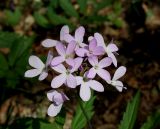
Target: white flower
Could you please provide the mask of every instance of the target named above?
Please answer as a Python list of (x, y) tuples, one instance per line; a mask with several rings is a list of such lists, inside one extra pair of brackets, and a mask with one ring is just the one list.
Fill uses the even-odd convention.
[(64, 36), (65, 34), (69, 34), (69, 27), (66, 25), (62, 27), (60, 33), (60, 41), (57, 41), (59, 40), (46, 39), (43, 41), (42, 42), (42, 46), (46, 47), (47, 48), (53, 47), (56, 46), (57, 43), (61, 43), (59, 42), (62, 41), (64, 41)]
[(122, 77), (126, 72), (126, 67), (122, 66), (120, 66), (115, 72), (113, 77), (112, 80), (108, 81), (108, 83), (114, 86), (118, 91), (122, 92), (123, 88), (127, 88), (125, 87), (123, 87), (123, 83), (121, 81), (117, 80)]
[(47, 96), (50, 101), (54, 103), (50, 105), (48, 109), (47, 114), (50, 116), (56, 116), (60, 111), (64, 102), (65, 101), (70, 99), (63, 93), (60, 93), (54, 90), (50, 90), (52, 91), (47, 92)]
[(77, 85), (80, 85), (80, 96), (83, 101), (88, 101), (90, 99), (91, 95), (91, 89), (92, 89), (99, 92), (103, 92), (104, 90), (104, 88), (102, 84), (95, 80), (84, 80), (87, 79), (80, 76), (78, 76), (76, 77), (77, 83)]
[(40, 80), (44, 80), (48, 75), (48, 68), (50, 64), (53, 57), (52, 53), (50, 52), (52, 51), (49, 51), (46, 62), (46, 64), (43, 63), (38, 57), (33, 55), (29, 57), (29, 63), (31, 67), (32, 65), (33, 69), (27, 70), (25, 73), (25, 77), (29, 77), (30, 78), (35, 77), (39, 75), (40, 75), (38, 79)]

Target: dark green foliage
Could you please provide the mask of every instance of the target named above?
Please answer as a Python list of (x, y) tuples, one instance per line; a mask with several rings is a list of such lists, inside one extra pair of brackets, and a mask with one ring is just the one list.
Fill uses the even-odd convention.
[(151, 116), (148, 117), (146, 122), (144, 123), (140, 129), (155, 129), (159, 124), (160, 126), (160, 111), (157, 111), (156, 113)]
[(77, 0), (78, 5), (79, 3), (80, 12), (85, 15), (87, 7), (87, 0)]
[(132, 101), (128, 103), (126, 110), (126, 111), (123, 115), (123, 120), (122, 120), (120, 125), (119, 128), (120, 129), (133, 129), (137, 116), (139, 106), (140, 100), (140, 92), (138, 91)]
[[(87, 123), (87, 120), (83, 113), (81, 108), (79, 104), (77, 108), (76, 107), (76, 112), (73, 119), (71, 127), (73, 129), (81, 129), (85, 127)], [(89, 120), (91, 119), (94, 113), (93, 108), (94, 108), (93, 104), (95, 99), (95, 95), (94, 97), (92, 96), (90, 100), (86, 102), (81, 101), (83, 107), (85, 111), (87, 116), (88, 116)]]
[(7, 129), (23, 129), (21, 128), (26, 129), (63, 129), (63, 126), (56, 123), (57, 122), (53, 123), (50, 123), (46, 120), (45, 119), (33, 118), (24, 118), (16, 120), (13, 124), (8, 127)]

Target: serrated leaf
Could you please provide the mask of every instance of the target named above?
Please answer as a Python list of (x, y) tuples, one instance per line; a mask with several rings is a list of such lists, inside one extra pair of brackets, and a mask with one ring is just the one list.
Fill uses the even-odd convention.
[(48, 7), (47, 14), (48, 17), (51, 23), (55, 25), (66, 24), (70, 24), (70, 21), (66, 18), (63, 16), (58, 15), (53, 11), (51, 7)]
[[(74, 129), (80, 129), (84, 128), (87, 123), (87, 120), (82, 111), (80, 105), (77, 105), (79, 106), (75, 109), (77, 109), (71, 125), (71, 128)], [(86, 102), (81, 101), (83, 107), (87, 114), (86, 115), (88, 116), (89, 120), (91, 119), (94, 113), (93, 108), (94, 108), (93, 104), (96, 97), (95, 96), (93, 97), (88, 101)]]
[(4, 11), (5, 17), (5, 22), (9, 25), (13, 25), (11, 26), (17, 25), (20, 21), (21, 15), (22, 15), (20, 10), (17, 8), (16, 8), (14, 12), (10, 11), (11, 10), (6, 10)]
[(59, 0), (60, 3), (59, 3), (61, 7), (65, 12), (67, 15), (75, 17), (79, 17), (78, 13), (77, 12), (73, 6), (70, 0)]
[(156, 113), (151, 116), (148, 117), (146, 122), (144, 123), (140, 129), (153, 129), (157, 127), (159, 124), (160, 126), (160, 111), (157, 111)]
[(127, 108), (126, 111), (123, 115), (123, 120), (122, 120), (120, 125), (119, 128), (120, 129), (133, 129), (133, 127), (135, 123), (138, 111), (140, 100), (140, 92), (138, 91), (132, 101), (131, 101), (127, 104)]
[(77, 0), (78, 3), (80, 8), (80, 12), (84, 14), (85, 15), (87, 7), (87, 0)]
[(34, 12), (34, 16), (36, 23), (40, 26), (45, 28), (49, 28), (50, 26), (49, 22), (48, 21), (45, 16), (42, 16), (44, 15), (37, 13), (39, 12)]

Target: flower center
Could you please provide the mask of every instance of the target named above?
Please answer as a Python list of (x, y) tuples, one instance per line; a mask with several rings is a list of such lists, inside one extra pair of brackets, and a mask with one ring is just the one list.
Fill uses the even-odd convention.
[(93, 67), (97, 70), (98, 69), (98, 65), (96, 65)]

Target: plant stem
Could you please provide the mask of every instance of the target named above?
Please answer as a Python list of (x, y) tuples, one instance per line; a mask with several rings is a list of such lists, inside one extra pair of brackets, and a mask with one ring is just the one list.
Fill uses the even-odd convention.
[(91, 124), (88, 116), (81, 102), (81, 98), (80, 100), (79, 96), (77, 96), (78, 100), (78, 102), (83, 113), (87, 121), (89, 129), (92, 129), (92, 125)]

